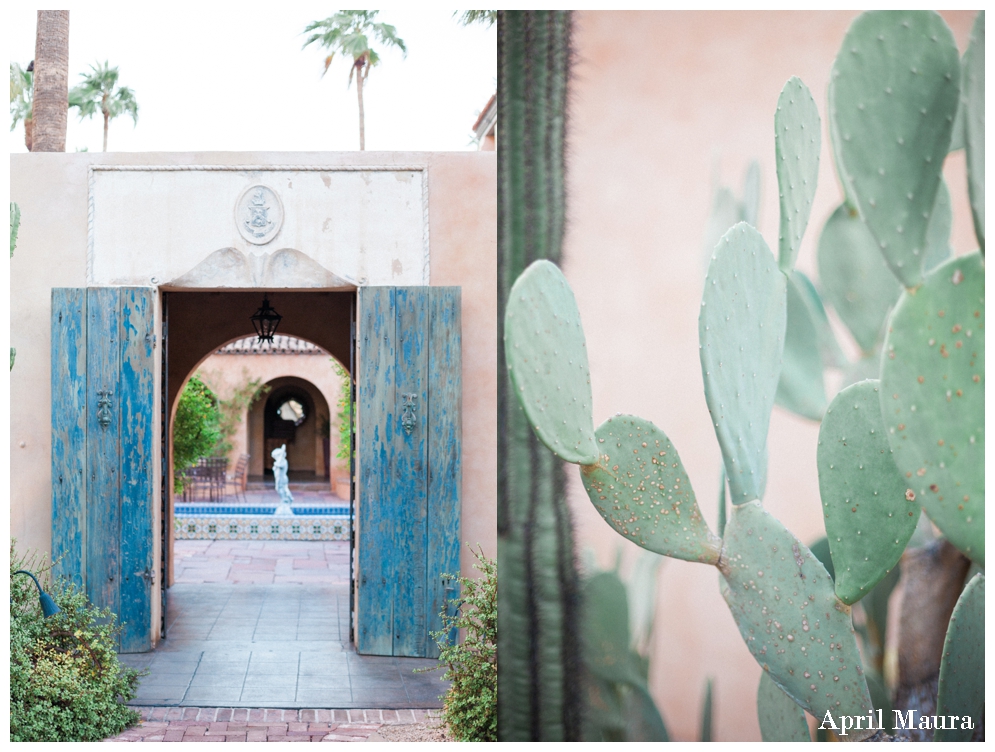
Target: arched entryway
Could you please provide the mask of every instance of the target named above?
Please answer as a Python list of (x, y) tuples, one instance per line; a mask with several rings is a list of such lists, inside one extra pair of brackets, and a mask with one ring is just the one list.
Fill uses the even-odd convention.
[(288, 475), (291, 482), (317, 484), (330, 478), (329, 467), (330, 437), (332, 418), (328, 399), (314, 383), (295, 375), (268, 380), (264, 385), (269, 390), (265, 398), (256, 402), (248, 412), (249, 475), (251, 479), (268, 480), (272, 478), (273, 450), (282, 445), (287, 446)]
[[(199, 366), (220, 349), (236, 341), (253, 342), (250, 318), (261, 304), (263, 293), (256, 291), (162, 291), (164, 355), (163, 390), (171, 426), (182, 387)], [(343, 366), (347, 372), (351, 368), (356, 295), (354, 291), (280, 291), (266, 293), (270, 305), (282, 316), (278, 331), (280, 335), (311, 343)], [(321, 478), (324, 474), (319, 422), (329, 416), (328, 398), (308, 381), (297, 376), (288, 375), (272, 380), (271, 389), (288, 395), (296, 394), (311, 415), (304, 418), (288, 449), (291, 469), (310, 473), (313, 480), (319, 468)], [(246, 453), (250, 455), (248, 475), (265, 481), (265, 470), (273, 466), (267, 450), (263, 414), (272, 392), (254, 404), (247, 417)], [(172, 484), (171, 436), (164, 435), (164, 453), (170, 457), (163, 482), (163, 566), (167, 574), (166, 586), (174, 584), (175, 574), (169, 556), (176, 533)]]
[[(174, 532), (170, 428), (182, 384), (205, 357), (227, 342), (247, 336), (246, 320), (262, 303), (262, 291), (190, 291), (132, 288), (76, 288), (53, 291), (53, 362), (66, 363), (66, 370), (53, 371), (53, 435), (64, 442), (53, 446), (53, 508), (83, 508), (85, 515), (53, 515), (53, 554), (63, 557), (70, 575), (84, 578), (92, 600), (123, 614), (127, 605), (125, 651), (141, 652), (161, 638), (152, 601), (172, 579), (167, 558)], [(460, 540), (461, 419), (460, 290), (447, 287), (365, 287), (357, 291), (283, 291), (269, 294), (270, 304), (282, 314), (281, 328), (289, 334), (318, 344), (356, 374), (356, 458), (358, 575), (348, 603), (357, 610), (356, 647), (360, 653), (394, 656), (426, 656), (438, 652), (429, 634), (441, 626), (440, 612), (452, 595), (453, 583), (441, 573), (458, 571)], [(155, 539), (150, 494), (155, 475), (160, 479), (162, 545)], [(69, 423), (84, 399), (86, 424), (63, 431), (59, 420)], [(159, 393), (160, 419), (154, 419), (155, 393)], [(154, 447), (153, 428), (161, 430), (161, 443)], [(85, 479), (85, 496), (80, 496), (78, 478)]]

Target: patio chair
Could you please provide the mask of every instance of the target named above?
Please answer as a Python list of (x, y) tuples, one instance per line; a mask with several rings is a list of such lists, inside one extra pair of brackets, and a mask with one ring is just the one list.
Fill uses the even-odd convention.
[(210, 500), (219, 502), (223, 500), (227, 475), (228, 460), (227, 457), (212, 457), (208, 458), (204, 458), (206, 469), (205, 476)]
[(240, 455), (233, 472), (226, 475), (225, 482), (225, 494), (227, 494), (228, 486), (232, 487), (236, 499), (240, 498), (243, 503), (246, 502), (244, 491), (245, 491), (248, 466), (248, 462), (251, 457), (247, 454), (240, 454)]
[(184, 501), (196, 501), (201, 499), (212, 502), (221, 501), (224, 496), (228, 459), (219, 457), (201, 457), (194, 466), (190, 467), (186, 472), (187, 482), (184, 487)]

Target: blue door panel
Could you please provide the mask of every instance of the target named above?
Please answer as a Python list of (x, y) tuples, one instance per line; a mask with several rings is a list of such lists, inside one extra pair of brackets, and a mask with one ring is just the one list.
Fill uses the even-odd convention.
[(54, 574), (69, 579), (82, 589), (85, 585), (86, 561), (86, 297), (84, 288), (54, 288), (52, 292), (51, 341), (52, 503), (52, 559), (55, 564)]
[(454, 596), (453, 583), (442, 581), (442, 573), (459, 573), (461, 453), (460, 446), (461, 369), (460, 350), (460, 288), (430, 287), (364, 287), (358, 292), (359, 346), (357, 455), (359, 459), (357, 651), (369, 654), (429, 657), (438, 656), (438, 648), (428, 632), (441, 628), (440, 612), (447, 596)]
[(153, 415), (154, 291), (149, 288), (56, 288), (52, 295), (52, 419), (53, 557), (59, 559), (57, 572), (76, 581), (96, 606), (111, 608), (122, 625), (120, 648), (124, 653), (150, 650), (153, 524)]

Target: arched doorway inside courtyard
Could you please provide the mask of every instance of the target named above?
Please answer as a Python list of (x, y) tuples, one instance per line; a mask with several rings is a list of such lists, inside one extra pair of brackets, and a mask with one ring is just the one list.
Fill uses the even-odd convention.
[[(251, 332), (250, 316), (262, 300), (259, 292), (213, 292), (163, 291), (163, 399), (169, 432), (164, 438), (164, 464), (162, 545), (167, 588), (177, 581), (176, 541), (210, 540), (231, 542), (234, 547), (291, 539), (298, 542), (336, 539), (349, 564), (336, 579), (350, 586), (353, 570), (351, 484), (345, 486), (344, 498), (331, 498), (331, 480), (324, 480), (328, 462), (322, 433), (330, 428), (329, 397), (343, 385), (350, 394), (355, 300), (354, 292), (282, 292), (269, 295), (270, 305), (283, 315), (275, 343), (260, 343)], [(207, 462), (227, 465), (227, 472), (207, 467), (180, 470), (179, 476), (205, 474), (210, 479), (194, 483), (194, 493), (178, 495), (173, 481), (177, 473), (172, 452), (172, 432), (183, 385), (196, 373), (216, 394), (221, 405), (229, 406), (231, 394), (261, 384), (260, 393), (230, 418), (232, 433), (227, 438), (227, 455)], [(325, 514), (282, 520), (258, 516), (277, 504), (272, 475), (272, 451), (275, 446), (286, 446), (294, 492), (307, 494), (308, 509), (294, 509), (295, 514), (334, 508), (336, 520)], [(232, 564), (246, 582), (266, 577), (241, 561)], [(347, 614), (347, 639), (351, 639), (351, 587), (341, 600)], [(165, 596), (161, 632), (168, 640), (171, 617)], [(350, 461), (338, 467), (350, 479)]]
[(330, 471), (331, 435), (340, 428), (332, 423), (336, 417), (329, 405), (329, 399), (316, 384), (298, 376), (286, 376), (269, 380), (263, 385), (268, 391), (264, 398), (257, 401), (248, 412), (249, 476), (252, 481), (265, 482), (273, 478), (273, 450), (281, 446), (287, 446), (288, 476), (296, 484), (329, 485), (335, 473)]
[[(354, 568), (354, 507), (351, 483), (352, 383), (348, 370), (315, 343), (278, 333), (270, 343), (247, 337), (230, 342), (201, 359), (173, 405), (170, 440), (173, 451), (172, 542), (167, 549), (171, 573), (169, 584), (187, 586), (223, 582), (233, 585), (337, 585), (342, 592), (314, 594), (314, 599), (335, 600), (349, 619), (332, 612), (331, 621), (345, 623), (342, 641), (352, 641), (351, 586)], [(283, 452), (289, 466), (289, 504), (282, 506), (272, 472), (274, 449)], [(165, 634), (182, 614), (165, 607)], [(191, 453), (191, 436), (208, 437), (197, 445), (198, 456)]]

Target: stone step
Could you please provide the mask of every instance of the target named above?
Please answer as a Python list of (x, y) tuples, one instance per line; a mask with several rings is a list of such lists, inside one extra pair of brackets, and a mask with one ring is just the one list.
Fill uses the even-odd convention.
[[(298, 491), (331, 491), (331, 486), (329, 481), (324, 481), (316, 482), (312, 481), (298, 482), (291, 481), (288, 485), (291, 492)], [(265, 482), (257, 482), (249, 481), (246, 486), (246, 491), (250, 492), (271, 491), (276, 492), (273, 481)]]

